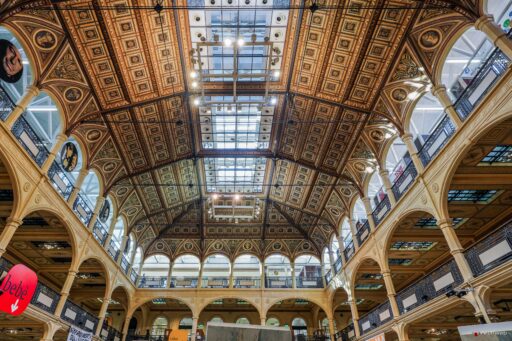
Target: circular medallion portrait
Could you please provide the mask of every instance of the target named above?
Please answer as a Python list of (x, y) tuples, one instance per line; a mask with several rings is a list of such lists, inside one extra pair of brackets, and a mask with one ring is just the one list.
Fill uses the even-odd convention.
[(4, 39), (0, 39), (0, 58), (1, 62), (0, 73), (0, 79), (8, 83), (16, 83), (21, 77), (23, 73), (23, 69), (22, 58), (20, 53), (17, 47), (9, 41)]
[(38, 30), (34, 35), (34, 41), (36, 45), (40, 48), (44, 50), (48, 50), (54, 48), (56, 44), (57, 40), (56, 36), (51, 32), (47, 30)]
[(441, 36), (439, 32), (435, 30), (428, 30), (421, 35), (420, 40), (420, 44), (425, 48), (430, 49), (436, 47), (439, 43), (441, 39)]
[(107, 200), (106, 199), (101, 209), (99, 214), (99, 218), (101, 222), (106, 223), (109, 217), (110, 213), (110, 202)]
[(82, 92), (80, 89), (73, 87), (68, 89), (67, 89), (64, 94), (67, 101), (71, 102), (75, 102), (80, 100), (82, 96)]
[(67, 142), (63, 147), (61, 151), (61, 164), (63, 168), (66, 172), (70, 172), (74, 170), (75, 169), (78, 162), (78, 151), (74, 143), (70, 142)]

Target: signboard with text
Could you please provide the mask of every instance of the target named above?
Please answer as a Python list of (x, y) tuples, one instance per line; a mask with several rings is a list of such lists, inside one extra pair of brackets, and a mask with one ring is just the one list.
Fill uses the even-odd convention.
[(38, 280), (36, 273), (24, 265), (19, 264), (12, 267), (7, 274), (2, 280), (0, 286), (0, 310), (8, 314), (16, 316), (22, 314), (30, 303), (36, 289)]
[(464, 326), (458, 327), (459, 333), (463, 341), (471, 341), (475, 340), (482, 341), (503, 341), (512, 339), (512, 322), (500, 322), (498, 323), (482, 324), (476, 325)]

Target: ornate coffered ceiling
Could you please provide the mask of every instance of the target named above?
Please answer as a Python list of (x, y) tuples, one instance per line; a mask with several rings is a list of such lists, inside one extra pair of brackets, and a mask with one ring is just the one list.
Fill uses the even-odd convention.
[[(339, 225), (355, 198), (363, 193), (367, 175), (365, 168), (371, 163), (383, 161), (390, 127), (402, 133), (410, 102), (406, 98), (411, 89), (407, 82), (420, 77), (426, 82), (435, 80), (434, 70), (443, 46), (463, 27), (477, 16), (479, 5), (469, 0), (447, 1), (379, 0), (318, 1), (319, 10), (310, 10), (311, 1), (292, 0), (286, 7), (287, 19), (286, 33), (280, 57), (280, 77), (271, 82), (270, 91), (276, 101), (271, 127), (269, 149), (203, 149), (199, 113), (192, 100), (198, 93), (192, 90), (190, 72), (195, 67), (190, 54), (194, 46), (186, 0), (163, 1), (163, 10), (156, 12), (154, 0), (66, 0), (60, 1), (14, 1), (1, 15), (5, 22), (27, 45), (39, 86), (52, 95), (62, 108), (67, 134), (74, 135), (84, 147), (88, 166), (97, 169), (103, 183), (103, 193), (110, 195), (146, 254), (165, 253), (173, 258), (186, 252), (203, 256), (220, 251), (234, 258), (238, 253), (252, 253), (260, 256), (277, 251), (292, 255), (307, 253), (319, 254)], [(251, 157), (264, 159), (261, 190), (250, 195), (260, 200), (261, 212), (252, 219), (236, 222), (213, 220), (207, 212), (211, 194), (207, 190), (208, 175), (205, 171), (205, 158), (231, 158)], [(264, 96), (266, 82), (241, 82), (237, 87), (238, 95)], [(233, 95), (233, 86), (231, 82), (205, 82), (204, 91), (216, 96)], [(34, 37), (43, 29), (56, 39), (42, 47)]]

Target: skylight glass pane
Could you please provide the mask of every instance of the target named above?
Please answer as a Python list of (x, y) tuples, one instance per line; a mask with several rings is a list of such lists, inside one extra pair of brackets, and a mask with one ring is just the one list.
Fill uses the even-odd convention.
[(263, 182), (266, 166), (266, 160), (263, 158), (205, 158), (204, 163), (206, 178), (207, 192), (230, 193), (258, 193), (262, 192)]

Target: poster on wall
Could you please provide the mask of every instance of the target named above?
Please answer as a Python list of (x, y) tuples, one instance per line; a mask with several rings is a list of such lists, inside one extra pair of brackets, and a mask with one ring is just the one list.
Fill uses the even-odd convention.
[(91, 341), (92, 339), (92, 333), (80, 329), (73, 326), (71, 326), (69, 332), (68, 336), (67, 341)]
[(512, 322), (502, 322), (498, 323), (483, 324), (475, 325), (457, 327), (462, 341), (507, 341), (512, 339)]
[(68, 142), (62, 147), (61, 154), (61, 162), (63, 169), (67, 172), (71, 172), (75, 169), (78, 162), (78, 151), (74, 143), (70, 142)]
[(0, 310), (10, 315), (16, 316), (22, 314), (30, 303), (36, 289), (38, 280), (36, 273), (24, 265), (18, 264), (13, 266), (2, 280), (0, 287)]
[(365, 340), (367, 341), (385, 341), (385, 334), (379, 334), (379, 335), (372, 337), (368, 339)]
[(0, 69), (0, 79), (8, 83), (16, 83), (21, 77), (23, 73), (23, 69), (22, 58), (20, 53), (18, 49), (14, 44), (9, 41), (4, 39), (0, 39), (0, 58), (1, 62)]

